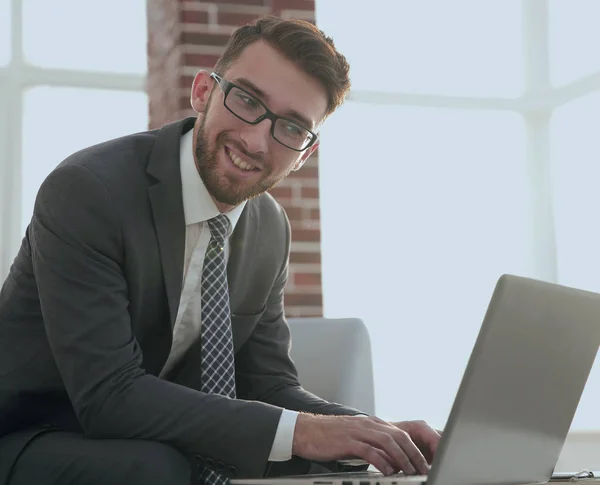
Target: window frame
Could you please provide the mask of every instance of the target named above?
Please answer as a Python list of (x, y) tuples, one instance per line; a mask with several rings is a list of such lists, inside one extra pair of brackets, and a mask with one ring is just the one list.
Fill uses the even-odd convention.
[(21, 0), (10, 0), (11, 46), (9, 64), (0, 67), (0, 278), (4, 280), (17, 253), (23, 236), (21, 220), (22, 174), (23, 160), (22, 151), (23, 129), (23, 102), (26, 91), (31, 88), (42, 85), (58, 87), (90, 88), (121, 91), (146, 92), (146, 76), (142, 74), (127, 74), (69, 69), (44, 68), (27, 63), (23, 49), (23, 8)]
[[(527, 157), (528, 171), (533, 175), (529, 184), (537, 186), (536, 197), (531, 200), (532, 220), (536, 221), (535, 236), (531, 250), (538, 273), (548, 281), (557, 282), (557, 257), (551, 177), (549, 124), (553, 111), (562, 105), (600, 89), (600, 70), (562, 86), (552, 87), (550, 78), (548, 30), (548, 3), (544, 0), (522, 0), (523, 17), (522, 22), (524, 47), (525, 89), (521, 96), (513, 98), (488, 97), (478, 98), (455, 96), (367, 91), (352, 91), (348, 99), (358, 103), (449, 108), (469, 110), (510, 110), (523, 116), (527, 132)], [(24, 57), (22, 41), (23, 10), (20, 0), (11, 0), (11, 57), (8, 65), (0, 68), (0, 277), (5, 278), (20, 245), (21, 231), (22, 149), (23, 99), (26, 89), (39, 85), (108, 89), (145, 92), (146, 76), (140, 75), (41, 68), (27, 63)]]
[[(559, 283), (556, 227), (554, 219), (554, 196), (552, 187), (550, 145), (550, 120), (555, 109), (574, 100), (600, 90), (600, 70), (558, 87), (552, 85), (550, 73), (549, 42), (549, 6), (547, 0), (521, 0), (523, 45), (524, 89), (520, 96), (511, 98), (499, 97), (470, 97), (400, 92), (395, 93), (374, 91), (353, 90), (347, 98), (353, 102), (373, 105), (430, 107), (467, 110), (504, 110), (515, 112), (523, 117), (526, 131), (526, 162), (529, 175), (531, 220), (537, 225), (532, 229), (533, 238), (530, 249), (534, 272), (546, 281)], [(324, 300), (325, 313), (327, 306)]]

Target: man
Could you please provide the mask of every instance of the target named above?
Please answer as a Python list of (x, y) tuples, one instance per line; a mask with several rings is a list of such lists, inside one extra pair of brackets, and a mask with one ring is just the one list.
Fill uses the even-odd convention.
[(69, 157), (46, 178), (37, 195), (32, 221), (0, 295), (0, 443), (0, 482), (16, 484), (224, 483), (227, 477), (310, 471), (312, 465), (358, 456), (385, 472), (426, 473), (440, 436), (423, 422), (389, 423), (337, 404), (328, 403), (302, 389), (288, 354), (290, 336), (283, 309), (291, 234), (284, 210), (265, 192), (293, 170), (298, 170), (317, 147), (319, 126), (342, 101), (349, 88), (348, 65), (331, 40), (309, 23), (268, 17), (235, 32), (213, 73), (199, 71), (192, 86), (191, 103), (198, 115), (146, 133), (131, 135), (83, 150)]

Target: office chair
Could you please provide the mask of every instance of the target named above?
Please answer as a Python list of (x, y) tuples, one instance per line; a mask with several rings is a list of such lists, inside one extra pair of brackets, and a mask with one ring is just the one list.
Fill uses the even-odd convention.
[(307, 390), (326, 400), (349, 406), (371, 415), (375, 414), (374, 386), (371, 347), (368, 331), (362, 320), (355, 318), (332, 319), (320, 318), (288, 318), (291, 331), (292, 344), (290, 353), (298, 371), (301, 385)]
[(577, 472), (583, 469), (588, 469), (596, 472), (600, 472), (600, 431), (570, 431), (567, 437), (557, 464), (555, 468), (555, 472)]

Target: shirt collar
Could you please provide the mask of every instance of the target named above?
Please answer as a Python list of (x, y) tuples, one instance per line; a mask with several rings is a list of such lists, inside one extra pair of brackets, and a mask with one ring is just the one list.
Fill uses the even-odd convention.
[[(195, 164), (193, 153), (193, 129), (182, 135), (180, 147), (180, 166), (182, 185), (182, 192), (185, 221), (186, 225), (204, 222), (220, 214), (220, 213), (204, 184), (199, 174)], [(224, 213), (228, 218), (230, 222), (230, 230), (228, 236), (232, 234), (245, 206), (246, 200), (228, 212)]]

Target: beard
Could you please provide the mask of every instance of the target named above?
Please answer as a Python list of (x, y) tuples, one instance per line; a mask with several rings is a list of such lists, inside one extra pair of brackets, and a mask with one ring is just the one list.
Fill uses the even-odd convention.
[[(205, 127), (205, 116), (201, 118), (197, 136), (195, 150), (197, 169), (207, 190), (218, 202), (232, 206), (236, 206), (245, 201), (256, 197), (269, 190), (291, 172), (291, 167), (283, 174), (279, 176), (272, 176), (272, 171), (262, 158), (248, 154), (235, 140), (229, 140), (226, 132), (221, 133), (217, 136), (214, 147), (210, 146)], [(260, 162), (262, 167), (261, 179), (255, 182), (250, 182), (236, 179), (219, 172), (218, 167), (217, 155), (227, 142), (248, 158)]]

